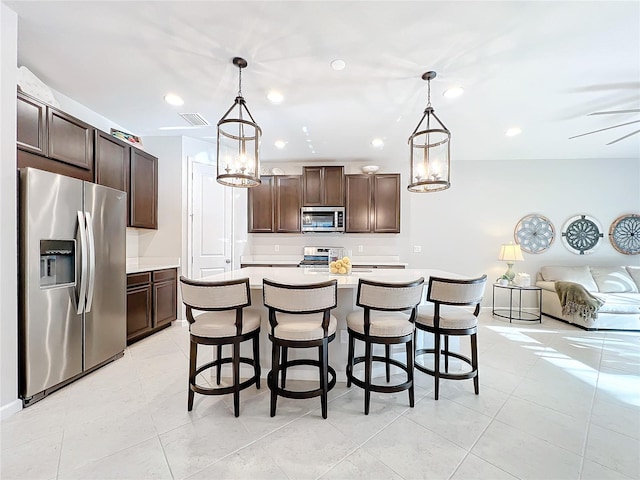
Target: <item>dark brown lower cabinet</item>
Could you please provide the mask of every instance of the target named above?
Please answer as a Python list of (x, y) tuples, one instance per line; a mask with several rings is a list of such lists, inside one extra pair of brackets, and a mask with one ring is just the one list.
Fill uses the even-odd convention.
[(127, 274), (127, 344), (133, 343), (170, 325), (177, 317), (177, 269), (166, 269), (149, 272)]

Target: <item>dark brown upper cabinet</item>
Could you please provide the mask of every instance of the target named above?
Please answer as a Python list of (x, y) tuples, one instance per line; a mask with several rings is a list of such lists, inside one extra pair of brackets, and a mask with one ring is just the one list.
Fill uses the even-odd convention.
[(345, 176), (346, 206), (346, 233), (400, 233), (400, 174), (378, 174), (372, 175), (358, 174)]
[(92, 127), (48, 105), (36, 98), (22, 92), (17, 92), (17, 168), (31, 167), (92, 182), (94, 178), (94, 168)]
[(95, 136), (95, 183), (126, 192), (128, 191), (128, 173), (129, 167), (131, 146), (111, 135), (96, 129)]
[(261, 185), (249, 189), (248, 196), (248, 233), (300, 233), (300, 213), (302, 194), (302, 180), (300, 175), (284, 175), (282, 176), (261, 176)]
[(67, 163), (83, 169), (93, 171), (93, 142), (94, 128), (87, 124), (63, 112), (52, 107), (48, 107), (47, 114), (48, 144), (48, 156), (53, 159)]
[(270, 233), (274, 232), (274, 198), (273, 196), (274, 176), (261, 176), (261, 184), (257, 186), (248, 189), (248, 231), (251, 233)]
[(151, 155), (133, 146), (130, 151), (129, 188), (129, 199), (130, 211), (129, 218), (131, 227), (154, 229), (158, 229), (157, 216), (158, 194), (158, 159)]
[(301, 230), (301, 218), (300, 211), (301, 207), (302, 189), (301, 177), (298, 175), (291, 175), (289, 176), (276, 176), (275, 189), (274, 188), (275, 200), (275, 231), (278, 233), (299, 233)]
[(42, 155), (47, 155), (47, 150), (46, 126), (47, 112), (47, 108), (45, 104), (28, 95), (18, 92), (17, 99), (17, 145), (20, 149)]
[(344, 166), (326, 166), (314, 167), (304, 167), (303, 174), (303, 206), (344, 206)]

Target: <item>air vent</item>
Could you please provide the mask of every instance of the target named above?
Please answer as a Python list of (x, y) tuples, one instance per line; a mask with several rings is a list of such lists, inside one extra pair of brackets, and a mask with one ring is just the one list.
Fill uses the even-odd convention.
[(210, 126), (209, 122), (203, 117), (198, 113), (180, 113), (179, 115), (185, 119), (190, 125), (195, 126)]

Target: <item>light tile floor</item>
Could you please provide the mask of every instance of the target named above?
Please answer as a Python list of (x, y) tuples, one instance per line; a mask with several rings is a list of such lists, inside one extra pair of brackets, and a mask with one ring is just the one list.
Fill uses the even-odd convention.
[(440, 401), (433, 400), (433, 379), (417, 372), (416, 406), (408, 409), (407, 394), (373, 395), (370, 415), (363, 416), (363, 391), (339, 382), (330, 394), (329, 419), (321, 419), (319, 399), (299, 400), (279, 399), (277, 416), (269, 418), (269, 393), (264, 380), (260, 391), (252, 387), (242, 392), (240, 418), (232, 416), (232, 396), (206, 397), (197, 395), (192, 413), (186, 411), (188, 329), (177, 325), (128, 347), (124, 357), (1, 422), (1, 479), (300, 479), (311, 478), (334, 479), (640, 479), (640, 335), (620, 332), (587, 332), (545, 317), (543, 323), (510, 324), (483, 311), (480, 317), (480, 396), (473, 395), (472, 381), (442, 381)]

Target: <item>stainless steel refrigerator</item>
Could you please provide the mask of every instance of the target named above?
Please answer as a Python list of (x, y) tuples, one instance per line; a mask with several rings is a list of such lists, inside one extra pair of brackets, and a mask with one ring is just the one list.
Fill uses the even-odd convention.
[(19, 333), (20, 395), (25, 407), (39, 400), (47, 394), (123, 354), (126, 344), (126, 193), (84, 181), (31, 168), (20, 169), (20, 300)]

